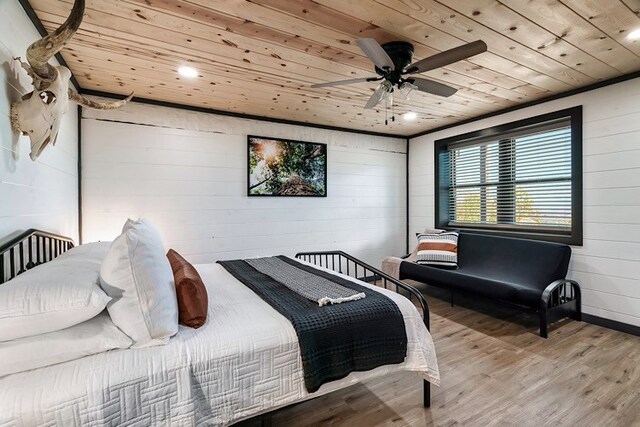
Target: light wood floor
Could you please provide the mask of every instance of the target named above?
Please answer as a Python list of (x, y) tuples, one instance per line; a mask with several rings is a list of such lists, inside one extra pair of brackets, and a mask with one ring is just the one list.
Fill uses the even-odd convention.
[(278, 411), (271, 417), (273, 426), (448, 426), (640, 426), (640, 337), (584, 323), (572, 321), (559, 322), (552, 327), (547, 340), (538, 337), (536, 319), (520, 313), (459, 297), (455, 307), (450, 307), (445, 293), (424, 288), (431, 311), (431, 329), (437, 352), (442, 381), (441, 387), (432, 387), (432, 407), (428, 410), (421, 405), (421, 380), (410, 374), (399, 374), (371, 381)]

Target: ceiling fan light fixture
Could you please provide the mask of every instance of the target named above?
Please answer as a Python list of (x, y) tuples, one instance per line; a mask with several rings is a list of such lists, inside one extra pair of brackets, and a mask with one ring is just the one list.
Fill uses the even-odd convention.
[(391, 103), (393, 99), (393, 86), (389, 81), (385, 81), (381, 83), (381, 90), (383, 91), (380, 99), (383, 100), (388, 99)]
[(418, 113), (410, 111), (403, 114), (402, 117), (405, 121), (412, 121), (416, 120), (418, 115), (416, 114)]
[(411, 93), (414, 89), (418, 89), (416, 88), (418, 87), (408, 82), (403, 82), (399, 87), (397, 92), (400, 97), (406, 100), (409, 100), (409, 97)]
[(198, 72), (195, 68), (188, 66), (180, 66), (177, 71), (180, 76), (187, 78), (194, 78), (198, 77)]

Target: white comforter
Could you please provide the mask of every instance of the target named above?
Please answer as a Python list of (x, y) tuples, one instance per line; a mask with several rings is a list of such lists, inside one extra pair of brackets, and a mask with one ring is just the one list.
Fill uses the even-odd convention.
[(344, 379), (323, 385), (318, 392), (310, 394), (305, 390), (301, 359), (295, 330), (287, 320), (217, 264), (196, 265), (206, 285), (209, 295), (208, 322), (198, 330), (182, 327), (168, 345), (141, 349), (116, 350), (60, 364), (0, 378), (0, 426), (79, 425), (223, 425), (345, 387), (361, 380), (401, 370), (414, 371), (433, 384), (439, 384), (439, 374), (432, 339), (423, 324), (420, 314), (407, 299), (395, 293), (371, 286), (395, 301), (404, 316), (408, 341), (407, 358), (403, 364), (383, 366), (371, 371), (353, 373)]

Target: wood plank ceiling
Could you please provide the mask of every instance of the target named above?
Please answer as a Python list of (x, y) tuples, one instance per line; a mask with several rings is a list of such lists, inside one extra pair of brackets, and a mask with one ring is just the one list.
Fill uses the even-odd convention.
[[(640, 27), (640, 0), (366, 0), (122, 0), (114, 1), (88, 0), (84, 20), (78, 33), (62, 53), (82, 88), (124, 94), (133, 91), (140, 97), (235, 112), (379, 132), (408, 135), (580, 87), (640, 70), (640, 40), (632, 41), (626, 35)], [(396, 116), (409, 110), (418, 113), (417, 121), (399, 120), (385, 126), (385, 111), (362, 109), (377, 83), (318, 89), (309, 88), (310, 84), (372, 75), (372, 65), (354, 43), (359, 37), (373, 37), (381, 43), (397, 40), (413, 42), (417, 60), (480, 38), (488, 44), (488, 52), (423, 75), (460, 89), (449, 99), (414, 92), (409, 100), (397, 102)], [(62, 23), (71, 9), (71, 0), (29, 0), (48, 32)], [(200, 76), (192, 80), (177, 76), (176, 69), (184, 64), (196, 67)]]

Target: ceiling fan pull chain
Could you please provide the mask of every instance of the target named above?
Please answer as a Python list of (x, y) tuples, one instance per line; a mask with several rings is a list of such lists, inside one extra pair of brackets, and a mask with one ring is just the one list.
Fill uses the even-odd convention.
[(388, 124), (388, 97), (386, 97), (385, 100), (385, 126), (389, 125)]

